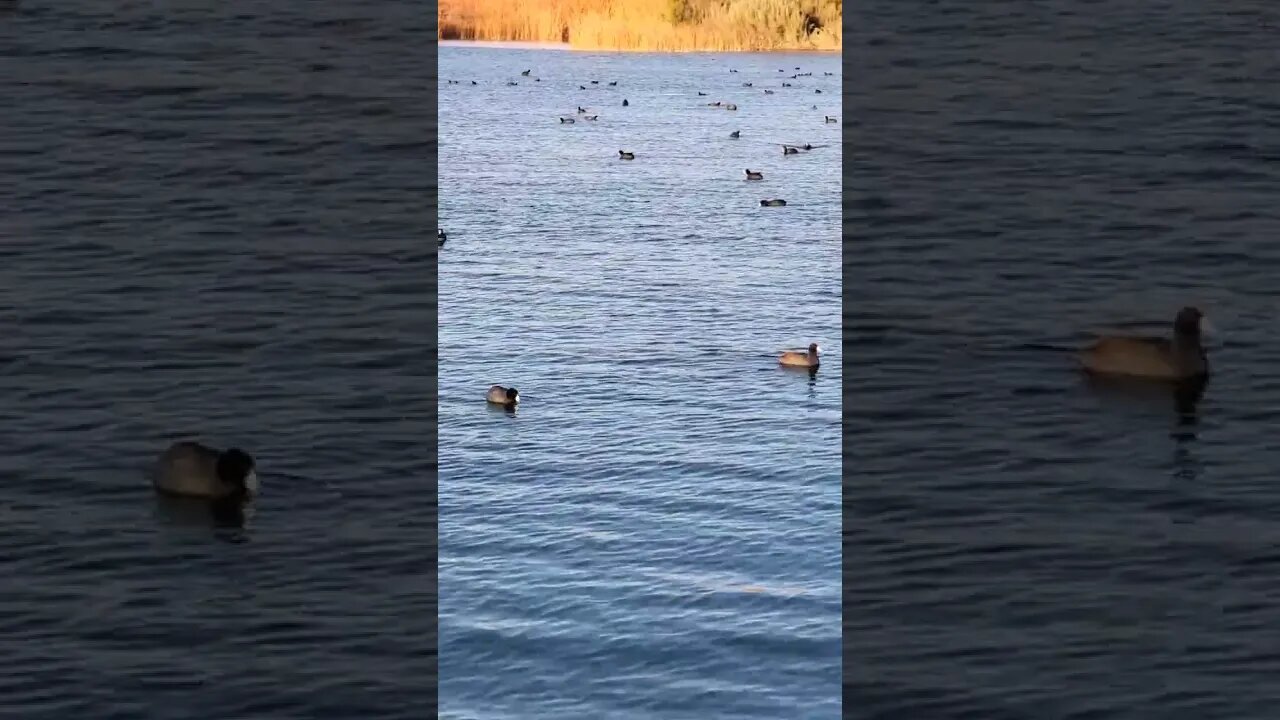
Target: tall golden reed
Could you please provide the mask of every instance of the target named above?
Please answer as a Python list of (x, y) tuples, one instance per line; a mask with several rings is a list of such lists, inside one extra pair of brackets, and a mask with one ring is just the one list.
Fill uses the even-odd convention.
[(439, 37), (443, 39), (568, 43), (572, 48), (585, 50), (658, 51), (714, 51), (841, 50), (842, 0), (439, 0)]

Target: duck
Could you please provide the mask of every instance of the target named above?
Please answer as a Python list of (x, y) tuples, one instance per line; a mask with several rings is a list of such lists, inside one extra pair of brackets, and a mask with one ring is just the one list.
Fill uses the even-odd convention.
[(732, 111), (736, 111), (738, 108), (736, 104), (729, 103), (724, 106), (726, 110)]
[(786, 206), (787, 202), (783, 199), (762, 199), (759, 204), (763, 207), (775, 207)]
[(617, 81), (612, 81), (607, 84), (610, 86), (617, 86)]
[(834, 117), (830, 116), (824, 116), (824, 123), (830, 124), (837, 123), (838, 119)]
[(763, 92), (768, 95), (773, 94), (774, 94), (774, 91), (769, 89), (765, 89)]
[(629, 106), (629, 102), (628, 100), (624, 98), (622, 102), (622, 106), (625, 107)]
[(697, 96), (705, 96), (708, 94), (699, 90), (697, 93)]
[(577, 112), (580, 114), (584, 114), (588, 111), (587, 110), (580, 106), (577, 107)]
[(570, 117), (560, 117), (559, 119), (560, 123), (565, 124), (573, 124), (576, 122), (574, 118)]
[(815, 94), (822, 94), (822, 90), (820, 89), (815, 89)]
[(586, 87), (582, 85), (580, 85), (579, 88), (581, 90), (586, 90)]
[(718, 107), (722, 105), (722, 101), (714, 101), (706, 104), (710, 107)]
[(797, 154), (800, 152), (798, 148), (784, 145), (783, 148), (783, 154), (786, 155), (793, 154)]
[(247, 453), (237, 448), (220, 451), (194, 441), (174, 442), (158, 459), (152, 478), (153, 487), (162, 494), (218, 500), (245, 500), (258, 494), (260, 487), (254, 459)]
[(597, 121), (598, 119), (598, 115), (586, 115), (583, 119), (590, 121)]
[(1208, 324), (1202, 312), (1196, 307), (1189, 306), (1181, 308), (1174, 318), (1171, 338), (1139, 336), (1103, 336), (1080, 353), (1079, 361), (1083, 370), (1091, 374), (1140, 378), (1169, 381), (1207, 380), (1210, 370), (1207, 355), (1202, 344), (1202, 337)]
[(438, 247), (443, 247), (447, 240), (447, 235), (442, 229), (438, 229), (438, 236), (437, 234), (438, 242)]
[(519, 393), (517, 389), (513, 387), (508, 388), (500, 385), (494, 385), (489, 388), (486, 398), (487, 402), (502, 405), (508, 407), (515, 407), (519, 402)]
[(740, 137), (740, 132), (739, 130), (735, 130), (730, 133), (729, 137), (735, 139), (741, 138)]
[(473, 86), (477, 86), (478, 84), (478, 82), (473, 80), (469, 83)]
[(793, 86), (789, 83), (783, 82), (781, 87), (788, 88)]
[(763, 180), (763, 174), (758, 171), (752, 171), (749, 169), (745, 169), (746, 177), (747, 180)]
[(600, 82), (597, 80), (591, 80), (590, 83), (593, 84), (597, 84)]
[(753, 83), (749, 82), (741, 84), (744, 87), (748, 87), (748, 88), (753, 86)]
[(635, 153), (626, 151), (618, 150), (620, 159), (625, 160), (635, 160)]
[(811, 343), (808, 347), (808, 352), (790, 351), (783, 351), (779, 357), (779, 364), (786, 366), (796, 366), (803, 367), (816, 368), (820, 365), (819, 355), (820, 347), (815, 343)]
[(527, 70), (521, 72), (522, 77), (523, 76), (529, 76), (531, 73), (531, 69), (525, 69)]
[(507, 84), (509, 86), (517, 86), (518, 84), (517, 82), (513, 81), (508, 81)]

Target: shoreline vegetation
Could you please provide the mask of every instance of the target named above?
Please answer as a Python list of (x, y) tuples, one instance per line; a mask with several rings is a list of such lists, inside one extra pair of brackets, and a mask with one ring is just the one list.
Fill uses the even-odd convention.
[(525, 0), (439, 0), (439, 39), (502, 42), (561, 43), (577, 50), (651, 52), (810, 51), (840, 51), (842, 46), (842, 0)]

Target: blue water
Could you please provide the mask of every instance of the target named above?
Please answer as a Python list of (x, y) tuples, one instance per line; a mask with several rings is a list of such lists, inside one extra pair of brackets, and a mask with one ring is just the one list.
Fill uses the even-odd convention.
[[(263, 0), (192, 4), (25, 2), (0, 19), (0, 545), (0, 716), (32, 720), (47, 718), (424, 718), (434, 712), (434, 606), (430, 375), (432, 297), (423, 284), (431, 272), (424, 165), (429, 88), (422, 44), (431, 34), (414, 3), (336, 3), (299, 10)], [(216, 523), (202, 506), (158, 501), (146, 473), (168, 442), (188, 438), (248, 449), (257, 459), (264, 492), (241, 523)]]
[[(1262, 2), (1087, 4), (1052, 1), (1032, 4), (934, 4), (928, 13), (906, 3), (851, 5), (849, 47), (858, 48), (859, 82), (850, 83), (849, 241), (859, 249), (846, 265), (851, 343), (858, 353), (848, 383), (858, 394), (849, 429), (856, 479), (849, 487), (845, 635), (849, 647), (847, 717), (895, 719), (1272, 718), (1280, 704), (1273, 630), (1280, 622), (1280, 443), (1276, 277), (1280, 276), (1280, 138), (1276, 7)], [(1200, 405), (1180, 416), (1168, 392), (1110, 391), (1083, 383), (1070, 354), (1099, 332), (1166, 332), (1183, 304), (1198, 304), (1221, 331), (1208, 347), (1215, 375)]]
[[(450, 237), (439, 258), (440, 418), (440, 710), (442, 718), (735, 718), (835, 718), (840, 716), (840, 146), (840, 124), (825, 124), (823, 115), (840, 116), (840, 59), (833, 55), (600, 55), (561, 51), (469, 47), (446, 43), (440, 47), (440, 223)], [(777, 350), (822, 344), (824, 363), (814, 377), (777, 367)], [(483, 397), (491, 384), (516, 385), (524, 402), (514, 414), (487, 407)], [(822, 145), (799, 156), (782, 156), (783, 143)], [(787, 207), (760, 208), (759, 199), (786, 198)], [(745, 168), (764, 172), (764, 181), (744, 182)], [(717, 100), (737, 103), (737, 112), (705, 106)], [(635, 161), (620, 161), (619, 149), (636, 153)], [(600, 119), (582, 120), (579, 105)]]

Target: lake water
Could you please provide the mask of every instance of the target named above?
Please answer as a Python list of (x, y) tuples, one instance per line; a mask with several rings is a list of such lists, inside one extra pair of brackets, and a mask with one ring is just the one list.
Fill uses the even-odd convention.
[[(432, 427), (429, 215), (423, 206), (429, 83), (422, 43), (432, 35), (414, 3), (381, 3), (375, 14), (347, 1), (297, 11), (273, 2), (177, 3), (173, 5), (26, 2), (0, 19), (0, 399), (0, 698), (7, 718), (429, 718), (434, 710)], [(264, 489), (244, 527), (216, 527), (200, 506), (157, 502), (145, 474), (168, 442), (187, 437), (244, 447), (256, 456)]]
[[(847, 263), (852, 341), (859, 359), (847, 381), (859, 399), (850, 430), (858, 476), (849, 491), (847, 640), (850, 654), (847, 718), (1269, 718), (1280, 700), (1271, 631), (1280, 621), (1280, 476), (1277, 293), (1280, 264), (1280, 158), (1276, 8), (1264, 3), (1148, 3), (1119, 7), (1047, 1), (1017, 8), (954, 4), (929, 11), (887, 2), (853, 6), (851, 47), (860, 48), (860, 82), (850, 84), (849, 234), (858, 251)], [(1111, 393), (1084, 385), (1068, 352), (1102, 330), (1166, 332), (1183, 304), (1199, 304), (1221, 331), (1209, 350), (1216, 375), (1193, 416), (1179, 417), (1168, 394)]]
[[(838, 55), (620, 55), (445, 45), (440, 45), (439, 217), (449, 237), (439, 259), (441, 718), (548, 718), (838, 718), (840, 678), (840, 126), (823, 120), (840, 114)], [(815, 377), (778, 368), (776, 351), (817, 341), (826, 351)], [(514, 415), (485, 405), (491, 384), (515, 385), (523, 401)], [(784, 158), (780, 142), (824, 146)], [(764, 198), (786, 198), (788, 206), (761, 208)], [(745, 182), (744, 169), (761, 170), (764, 181)], [(705, 105), (718, 100), (738, 104), (737, 112)], [(618, 150), (635, 152), (635, 161), (620, 161)]]

